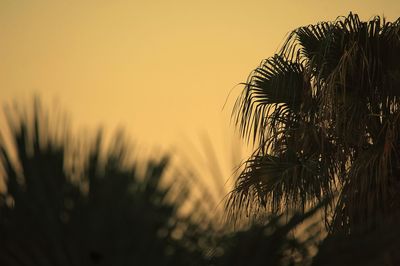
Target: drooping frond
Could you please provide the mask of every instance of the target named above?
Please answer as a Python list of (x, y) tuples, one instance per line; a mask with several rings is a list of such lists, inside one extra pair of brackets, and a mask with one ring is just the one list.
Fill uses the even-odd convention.
[[(303, 66), (297, 62), (290, 62), (281, 56), (277, 55), (264, 61), (259, 68), (256, 69), (250, 77), (241, 96), (237, 101), (234, 108), (234, 112), (236, 112), (236, 122), (243, 137), (250, 141), (256, 141), (259, 139), (261, 143), (272, 134), (264, 129), (276, 128), (287, 120), (291, 114), (299, 109), (302, 95), (307, 88), (308, 84), (304, 77)], [(273, 124), (271, 127), (266, 126)]]

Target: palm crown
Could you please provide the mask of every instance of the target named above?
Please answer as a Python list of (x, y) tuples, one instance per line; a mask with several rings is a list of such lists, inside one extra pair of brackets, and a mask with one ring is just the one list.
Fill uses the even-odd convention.
[[(140, 174), (138, 161), (129, 159), (130, 152), (126, 139), (118, 135), (112, 140), (109, 148), (103, 149), (101, 134), (86, 146), (69, 134), (63, 122), (52, 124), (36, 104), (31, 120), (22, 115), (10, 115), (9, 123), (10, 135), (8, 139), (0, 137), (0, 168), (6, 179), (6, 192), (0, 193), (0, 265), (132, 265), (136, 263), (143, 265), (196, 265), (204, 259), (203, 253), (209, 249), (203, 249), (196, 243), (200, 239), (207, 243), (208, 229), (199, 227), (194, 218), (180, 215), (179, 211), (185, 201), (190, 200), (188, 188), (184, 182), (175, 182), (174, 186), (161, 184), (169, 162), (167, 157), (145, 162), (144, 177)], [(11, 148), (7, 150), (6, 139), (11, 143)], [(196, 209), (200, 214), (204, 214), (201, 207)], [(0, 136), (4, 136), (3, 129)]]
[(239, 208), (249, 210), (264, 208), (270, 211), (277, 212), (291, 209), (304, 210), (328, 197), (333, 199), (330, 205), (332, 212), (326, 212), (326, 218), (331, 229), (348, 231), (358, 225), (372, 226), (383, 219), (395, 219), (400, 202), (397, 191), (400, 175), (400, 65), (400, 19), (390, 24), (378, 16), (367, 22), (360, 21), (359, 17), (350, 13), (348, 17), (341, 17), (333, 22), (325, 22), (298, 28), (291, 33), (278, 54), (263, 61), (259, 67), (252, 72), (234, 108), (234, 119), (243, 137), (255, 143), (256, 150), (247, 161), (227, 204), (234, 210)]

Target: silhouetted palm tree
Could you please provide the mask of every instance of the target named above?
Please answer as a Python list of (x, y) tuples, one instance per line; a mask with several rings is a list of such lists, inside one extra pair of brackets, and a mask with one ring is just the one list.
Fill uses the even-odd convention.
[(324, 216), (332, 231), (348, 233), (373, 228), (382, 221), (398, 221), (400, 206), (400, 78), (400, 19), (392, 23), (378, 17), (366, 22), (360, 21), (359, 17), (350, 13), (348, 17), (340, 17), (332, 22), (325, 22), (298, 28), (290, 34), (279, 53), (267, 59), (251, 74), (243, 92), (234, 107), (235, 120), (243, 137), (255, 144), (255, 151), (245, 164), (245, 169), (240, 175), (228, 203), (232, 211), (243, 209), (247, 211), (263, 209), (274, 212), (280, 212), (294, 209), (302, 211), (328, 197), (333, 199)]
[[(31, 120), (23, 115), (11, 116), (8, 123), (11, 130), (10, 138), (4, 137), (0, 143), (0, 158), (3, 175), (6, 179), (7, 191), (0, 196), (0, 265), (7, 265), (201, 265), (205, 261), (204, 255), (210, 248), (207, 243), (207, 224), (200, 226), (193, 221), (178, 214), (179, 209), (188, 198), (188, 190), (182, 182), (171, 187), (159, 185), (168, 164), (168, 157), (162, 157), (156, 161), (151, 160), (146, 163), (144, 177), (139, 177), (137, 162), (128, 159), (129, 152), (125, 140), (119, 136), (112, 139), (108, 149), (102, 149), (102, 138), (99, 134), (96, 139), (85, 146), (69, 135), (62, 124), (54, 125), (48, 122), (46, 117), (36, 105)], [(8, 142), (12, 148), (6, 148)]]

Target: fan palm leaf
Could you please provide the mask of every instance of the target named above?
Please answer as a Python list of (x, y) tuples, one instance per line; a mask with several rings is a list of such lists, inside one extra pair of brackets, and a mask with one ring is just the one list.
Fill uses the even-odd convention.
[[(9, 124), (11, 133), (9, 139), (3, 137), (0, 146), (0, 158), (7, 191), (0, 195), (0, 265), (129, 265), (199, 265), (203, 260), (207, 248), (198, 246), (198, 240), (207, 243), (208, 231), (196, 223), (189, 217), (182, 217), (178, 213), (182, 203), (189, 200), (185, 183), (176, 184), (174, 201), (170, 195), (171, 187), (161, 185), (164, 174), (169, 164), (168, 156), (146, 162), (144, 176), (140, 178), (137, 162), (130, 159), (126, 140), (119, 135), (111, 141), (110, 148), (104, 149), (101, 134), (83, 147), (62, 128), (51, 128), (47, 119), (37, 105), (32, 113), (32, 118), (10, 115)], [(12, 148), (7, 150), (5, 141), (10, 141)], [(64, 134), (54, 133), (58, 130)], [(201, 213), (201, 207), (196, 210)]]

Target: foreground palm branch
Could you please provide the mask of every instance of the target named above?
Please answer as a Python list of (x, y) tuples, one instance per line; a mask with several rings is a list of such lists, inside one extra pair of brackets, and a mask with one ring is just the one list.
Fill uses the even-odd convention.
[[(185, 265), (197, 265), (204, 260), (203, 256), (207, 250), (207, 230), (201, 228), (190, 219), (180, 216), (178, 212), (183, 203), (188, 200), (187, 187), (177, 184), (172, 188), (159, 185), (168, 164), (167, 158), (147, 162), (144, 176), (140, 178), (138, 172), (138, 164), (129, 159), (126, 141), (118, 136), (112, 142), (109, 149), (103, 149), (100, 136), (85, 145), (70, 137), (65, 128), (51, 124), (37, 105), (31, 119), (20, 115), (9, 117), (10, 138), (4, 137), (0, 143), (0, 160), (7, 191), (0, 195), (0, 265)], [(169, 190), (176, 188), (172, 200)]]
[(327, 197), (333, 199), (328, 208), (332, 208), (333, 212), (326, 212), (326, 220), (332, 229), (348, 231), (358, 225), (372, 227), (383, 220), (395, 220), (399, 217), (400, 197), (398, 192), (400, 182), (400, 19), (392, 23), (378, 17), (366, 22), (360, 21), (359, 16), (351, 14), (346, 17), (340, 17), (332, 22), (324, 22), (299, 28), (291, 33), (278, 54), (266, 60), (251, 74), (242, 94), (234, 106), (234, 119), (243, 137), (254, 144), (256, 148), (253, 154), (247, 161), (228, 202), (228, 206), (233, 213), (244, 209), (248, 211), (264, 209), (275, 213), (294, 209), (303, 211)]

